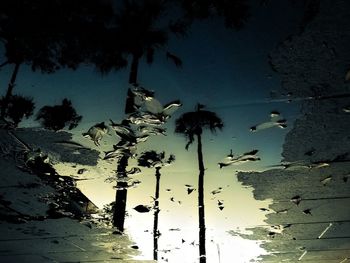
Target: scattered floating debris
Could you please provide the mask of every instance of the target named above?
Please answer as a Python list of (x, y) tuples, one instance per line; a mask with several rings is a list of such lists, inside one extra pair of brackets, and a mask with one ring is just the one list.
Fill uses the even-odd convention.
[(287, 213), (289, 209), (283, 209), (275, 212), (278, 214), (286, 214)]
[(130, 90), (133, 95), (138, 96), (141, 100), (145, 101), (150, 100), (153, 98), (154, 98), (154, 91), (152, 90), (148, 90), (145, 88), (140, 86), (134, 85), (135, 86), (131, 89)]
[(301, 198), (299, 195), (295, 195), (297, 196), (292, 197), (290, 201), (297, 205), (299, 205), (302, 199)]
[(268, 237), (273, 238), (275, 237), (276, 233), (274, 232), (269, 232), (268, 235)]
[(297, 161), (293, 162), (282, 162), (279, 164), (275, 165), (271, 165), (268, 167), (283, 167), (283, 169), (287, 170), (304, 168), (305, 169), (309, 169), (310, 167), (311, 166), (307, 165), (305, 161)]
[(82, 174), (88, 170), (84, 168), (80, 169), (76, 172), (79, 174)]
[(304, 212), (303, 213), (307, 215), (312, 215), (311, 210), (312, 209), (306, 209), (302, 211)]
[(288, 224), (282, 225), (282, 224), (280, 225), (275, 225), (271, 226), (271, 228), (269, 230), (269, 236), (271, 235), (275, 236), (275, 234), (283, 234), (283, 231), (286, 229), (291, 227), (292, 225), (293, 224)]
[(173, 101), (163, 106), (157, 99), (153, 98), (152, 98), (149, 100), (145, 101), (144, 105), (146, 109), (146, 111), (151, 113), (154, 114), (159, 114), (164, 116), (165, 118), (166, 119), (170, 117), (178, 108), (182, 106), (181, 102), (178, 100)]
[(155, 135), (162, 135), (166, 136), (166, 128), (158, 127), (147, 125), (148, 126), (142, 125), (138, 127), (138, 129), (142, 134)]
[(315, 149), (313, 148), (308, 151), (303, 154), (307, 156), (311, 156), (315, 153)]
[(133, 167), (128, 171), (125, 173), (128, 175), (133, 175), (141, 173), (141, 169), (137, 167)]
[(304, 256), (306, 255), (307, 251), (306, 249), (300, 257), (299, 257), (298, 261), (301, 261)]
[(192, 193), (192, 192), (196, 190), (192, 185), (186, 184), (185, 186), (187, 189), (187, 193), (188, 195)]
[(218, 187), (218, 188), (213, 190), (212, 192), (211, 190), (211, 194), (215, 195), (219, 193), (221, 193), (222, 189), (222, 187)]
[(333, 224), (331, 223), (329, 223), (329, 224), (324, 230), (318, 237), (318, 239), (321, 239), (324, 234), (331, 228)]
[(224, 207), (223, 201), (218, 200), (218, 207), (221, 211), (222, 209), (223, 211)]
[(345, 81), (349, 81), (350, 79), (350, 70), (346, 72), (348, 73), (345, 74)]
[(146, 213), (150, 211), (150, 207), (148, 206), (143, 205), (139, 205), (135, 207), (134, 206), (134, 210), (135, 210), (140, 213)]
[(135, 152), (135, 147), (131, 145), (126, 146), (122, 146), (117, 144), (113, 146), (114, 149), (110, 151), (104, 151), (105, 155), (103, 159), (104, 160), (118, 159), (124, 156), (133, 157), (137, 154), (133, 153)]
[(151, 100), (154, 96), (154, 91), (151, 91), (139, 86), (137, 85), (139, 84), (134, 83), (128, 90), (127, 95), (125, 111), (126, 114), (134, 113), (136, 111), (140, 109), (140, 108), (146, 100)]
[(88, 150), (89, 148), (86, 147), (79, 143), (72, 141), (56, 141), (53, 143), (60, 145), (71, 148), (80, 149), (84, 149)]
[(188, 188), (187, 191), (188, 195), (192, 193), (195, 189), (193, 188)]
[(110, 119), (112, 129), (116, 132), (116, 134), (121, 140), (129, 143), (129, 145), (135, 145), (136, 143), (145, 142), (149, 137), (149, 135), (147, 134), (139, 135), (139, 136), (135, 134), (135, 133), (130, 126), (130, 121), (128, 120), (123, 120), (120, 124), (116, 123), (111, 120)]
[(332, 179), (332, 176), (329, 176), (327, 177), (322, 180), (319, 181), (324, 185), (322, 186), (326, 186)]
[(309, 166), (310, 169), (317, 169), (326, 167), (330, 166), (330, 164), (326, 162), (321, 162), (317, 163), (313, 163), (310, 165)]
[(265, 208), (260, 208), (258, 209), (264, 212), (271, 211), (269, 209)]
[(155, 115), (150, 113), (144, 112), (135, 112), (131, 114), (130, 114), (128, 118), (126, 119), (129, 120), (132, 124), (141, 125), (152, 125), (159, 126), (165, 123), (165, 120), (163, 116), (159, 115)]

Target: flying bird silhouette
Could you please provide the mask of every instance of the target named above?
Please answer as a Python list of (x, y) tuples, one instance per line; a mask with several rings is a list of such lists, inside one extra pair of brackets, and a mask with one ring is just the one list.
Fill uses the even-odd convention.
[(134, 207), (134, 211), (135, 210), (140, 213), (146, 213), (150, 211), (150, 207), (149, 206), (141, 205), (136, 205), (138, 206)]
[(130, 114), (127, 119), (128, 120), (133, 124), (140, 125), (152, 125), (159, 126), (165, 123), (165, 119), (163, 115), (149, 113), (147, 112), (135, 112), (131, 114)]
[(141, 87), (137, 84), (133, 84), (128, 90), (126, 102), (125, 113), (128, 114), (134, 113), (136, 111), (143, 105), (144, 101), (146, 101), (154, 97), (154, 92)]
[(166, 136), (166, 128), (151, 126), (140, 125), (137, 130), (143, 134), (154, 135), (162, 135)]
[(212, 192), (211, 190), (211, 194), (215, 195), (219, 193), (221, 193), (222, 189), (222, 187), (218, 187), (218, 188), (213, 190)]
[(255, 132), (266, 129), (274, 127), (278, 127), (283, 129), (287, 127), (286, 120), (287, 119), (282, 118), (280, 113), (276, 111), (272, 111), (270, 114), (270, 120), (256, 125), (251, 127), (250, 130), (251, 132)]
[(153, 98), (144, 102), (145, 111), (152, 114), (159, 115), (163, 116), (164, 119), (168, 119), (178, 108), (182, 106), (181, 102), (178, 100), (173, 101), (163, 106), (157, 99)]
[(96, 146), (100, 146), (100, 142), (104, 135), (108, 133), (108, 128), (103, 121), (100, 123), (96, 124), (90, 128), (89, 129), (86, 133), (82, 133), (82, 134), (85, 138), (89, 138), (93, 141)]
[(196, 190), (193, 186), (189, 185), (186, 185), (187, 189), (187, 191), (188, 195), (192, 193), (192, 192)]
[(260, 210), (265, 212), (270, 211), (269, 209), (265, 208), (259, 208)]
[(140, 173), (141, 173), (141, 169), (137, 167), (133, 167), (128, 171), (125, 173), (128, 175), (134, 175)]
[(221, 211), (222, 210), (224, 209), (224, 205), (223, 201), (218, 200), (218, 207)]
[(244, 163), (250, 161), (257, 161), (262, 160), (256, 155), (258, 152), (258, 150), (253, 150), (249, 152), (247, 152), (245, 153), (236, 157), (233, 156), (232, 151), (231, 152), (225, 159), (223, 162), (219, 162), (218, 165), (220, 169), (224, 167), (232, 165), (236, 165)]

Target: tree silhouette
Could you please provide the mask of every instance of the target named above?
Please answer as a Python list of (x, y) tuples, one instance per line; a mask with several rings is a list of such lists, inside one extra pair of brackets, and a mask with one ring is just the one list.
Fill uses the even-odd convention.
[(153, 259), (156, 260), (158, 259), (158, 239), (160, 235), (158, 228), (158, 218), (160, 210), (159, 207), (159, 198), (160, 178), (161, 174), (160, 173), (161, 168), (166, 165), (169, 165), (175, 161), (175, 155), (170, 155), (168, 159), (165, 159), (165, 152), (158, 153), (153, 150), (149, 151), (143, 152), (140, 156), (138, 160), (138, 165), (144, 167), (151, 168), (155, 168), (156, 172), (155, 171), (156, 181), (156, 187), (154, 201), (154, 215), (153, 238)]
[(226, 27), (235, 29), (237, 30), (242, 28), (250, 15), (250, 7), (247, 0), (232, 0), (228, 1), (216, 0), (208, 0), (204, 1), (192, 0), (179, 0), (180, 6), (182, 7), (184, 14), (183, 19), (189, 23), (197, 19), (201, 20), (209, 18), (214, 16), (218, 16), (223, 18)]
[(205, 220), (204, 197), (204, 167), (201, 136), (204, 129), (210, 129), (211, 132), (215, 132), (217, 128), (218, 129), (222, 129), (223, 125), (222, 121), (214, 112), (202, 110), (203, 105), (197, 104), (197, 110), (193, 112), (189, 112), (185, 113), (178, 118), (176, 122), (175, 132), (182, 134), (187, 138), (188, 142), (185, 147), (188, 151), (188, 147), (194, 142), (195, 136), (197, 139), (197, 150), (199, 170), (198, 185), (198, 204), (199, 226), (199, 254), (201, 263), (206, 263), (205, 228)]
[[(154, 59), (154, 55), (156, 51), (165, 51), (166, 58), (173, 61), (176, 66), (182, 66), (182, 61), (178, 57), (166, 50), (170, 34), (177, 36), (185, 36), (189, 27), (194, 20), (207, 18), (212, 15), (203, 16), (199, 15), (197, 5), (202, 6), (201, 1), (193, 1), (188, 5), (186, 0), (123, 0), (118, 3), (115, 18), (110, 27), (104, 33), (98, 47), (99, 51), (94, 58), (94, 62), (98, 69), (103, 73), (107, 73), (114, 69), (119, 69), (127, 65), (130, 60), (129, 84), (137, 85), (138, 81), (138, 77), (139, 63), (142, 58), (146, 58), (147, 63), (151, 64)], [(225, 17), (227, 26), (238, 27), (243, 24), (246, 17), (248, 8), (244, 0), (233, 0), (234, 4), (228, 1), (211, 0), (213, 1), (203, 1), (207, 9), (211, 9), (214, 5), (217, 15)], [(116, 200), (115, 204), (114, 225), (121, 233), (124, 229), (124, 223), (127, 192), (125, 182), (118, 182), (117, 187)], [(125, 114), (132, 114), (137, 110), (133, 107), (135, 96), (129, 88), (125, 108)], [(126, 168), (128, 164), (128, 156), (123, 156), (118, 163), (117, 171), (119, 176), (126, 176)], [(178, 18), (168, 15), (169, 10), (173, 11), (174, 5), (181, 9), (176, 10), (184, 13)], [(164, 22), (167, 26), (162, 27), (159, 25)]]
[[(114, 68), (118, 69), (122, 66), (126, 66), (128, 58), (131, 58), (129, 78), (129, 84), (137, 84), (139, 62), (142, 57), (146, 58), (147, 63), (151, 64), (153, 63), (155, 51), (164, 49), (167, 45), (170, 31), (169, 28), (163, 28), (157, 27), (157, 24), (165, 13), (166, 9), (166, 1), (158, 0), (148, 1), (150, 0), (123, 0), (115, 17), (114, 26), (109, 31), (109, 41), (102, 44), (106, 50), (104, 63), (100, 65), (99, 69), (104, 72), (108, 72)], [(181, 60), (167, 51), (167, 57), (173, 60), (177, 66), (181, 66)], [(109, 59), (109, 54), (113, 55)]]
[(71, 101), (66, 98), (62, 100), (62, 105), (46, 106), (42, 107), (37, 114), (36, 118), (46, 129), (50, 129), (56, 131), (60, 130), (67, 126), (69, 130), (74, 129), (78, 125), (82, 118), (83, 117), (78, 115), (72, 105)]
[(33, 71), (39, 70), (43, 73), (52, 73), (61, 68), (65, 67), (76, 69), (79, 64), (83, 62), (89, 62), (91, 52), (96, 52), (89, 43), (93, 43), (97, 33), (104, 26), (101, 20), (105, 21), (109, 19), (112, 12), (112, 6), (103, 1), (95, 0), (78, 0), (74, 1), (64, 0), (51, 1), (41, 0), (4, 0), (0, 2), (0, 40), (4, 47), (6, 61), (1, 62), (0, 67), (10, 64), (14, 66), (1, 110), (1, 116), (4, 116), (9, 99), (12, 94), (20, 67), (23, 65), (29, 65)]
[[(33, 100), (33, 98), (21, 96), (22, 95), (11, 95), (13, 96), (9, 97), (8, 104), (4, 113), (4, 118), (9, 118), (13, 123), (15, 127), (17, 127), (24, 117), (28, 118), (33, 115), (33, 110), (34, 112), (35, 106)], [(0, 106), (1, 108), (5, 100), (5, 96), (0, 99)]]
[[(109, 42), (106, 42), (105, 53), (101, 55), (106, 61), (100, 65), (99, 69), (107, 72), (114, 68), (119, 69), (125, 63), (127, 63), (127, 58), (131, 56), (131, 63), (129, 77), (129, 84), (137, 85), (138, 79), (138, 72), (139, 62), (142, 57), (146, 57), (147, 62), (151, 64), (153, 62), (154, 52), (158, 49), (165, 47), (168, 41), (168, 30), (156, 28), (156, 23), (158, 22), (165, 10), (164, 1), (158, 0), (150, 1), (144, 0), (140, 1), (130, 0), (123, 0), (122, 5), (115, 17), (115, 25), (110, 31)], [(113, 221), (115, 227), (120, 231), (124, 231), (124, 226), (126, 202), (127, 197), (126, 182), (118, 182), (117, 187), (116, 198)], [(130, 114), (135, 112), (134, 105), (134, 95), (129, 88), (128, 90), (125, 109), (125, 114)], [(126, 176), (126, 168), (128, 165), (129, 156), (125, 155), (118, 162), (117, 172), (120, 177)], [(167, 56), (179, 65), (181, 65), (180, 60), (174, 54), (171, 58)], [(112, 62), (107, 58), (116, 58), (116, 61)], [(110, 45), (114, 46), (114, 50)]]

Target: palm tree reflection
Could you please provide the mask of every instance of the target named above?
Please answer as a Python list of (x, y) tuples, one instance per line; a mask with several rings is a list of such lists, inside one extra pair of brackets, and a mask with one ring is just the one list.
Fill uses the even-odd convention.
[(160, 173), (161, 168), (165, 166), (169, 165), (175, 161), (175, 155), (170, 155), (168, 159), (165, 159), (165, 152), (158, 153), (154, 150), (150, 150), (142, 153), (138, 160), (138, 165), (141, 166), (151, 168), (155, 168), (156, 172), (155, 174), (156, 178), (156, 187), (154, 201), (154, 215), (153, 238), (153, 259), (156, 260), (158, 259), (158, 240), (160, 233), (158, 227), (158, 216), (160, 211), (159, 206), (159, 200), (160, 178), (161, 174)]
[(209, 128), (211, 132), (215, 132), (217, 129), (221, 129), (223, 126), (223, 122), (214, 112), (202, 110), (202, 108), (205, 106), (198, 103), (196, 111), (190, 112), (185, 113), (176, 120), (176, 125), (175, 132), (183, 134), (187, 138), (188, 142), (185, 147), (187, 151), (189, 147), (194, 141), (195, 135), (197, 139), (197, 149), (199, 170), (198, 185), (198, 204), (199, 226), (199, 249), (200, 263), (206, 263), (205, 230), (205, 221), (204, 198), (204, 171), (205, 171), (203, 159), (202, 146), (202, 140), (201, 138), (203, 130)]

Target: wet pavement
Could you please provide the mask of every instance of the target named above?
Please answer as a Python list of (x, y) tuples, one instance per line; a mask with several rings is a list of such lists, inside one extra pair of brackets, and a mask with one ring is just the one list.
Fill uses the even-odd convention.
[[(0, 224), (1, 237), (0, 262), (125, 262), (153, 262), (132, 260), (133, 257), (139, 254), (137, 247), (126, 234), (121, 235), (116, 233), (112, 228), (103, 225), (94, 220), (87, 214), (83, 216), (79, 215), (79, 220), (73, 217), (77, 217), (77, 210), (81, 211), (85, 206), (78, 202), (64, 198), (73, 188), (65, 187), (54, 181), (46, 181), (25, 169), (28, 164), (22, 158), (21, 152), (27, 149), (6, 130), (1, 129), (1, 152), (0, 165), (1, 169)], [(64, 206), (65, 202), (70, 202), (70, 205), (75, 204), (76, 209), (63, 209), (72, 206)], [(65, 179), (57, 178), (64, 183)], [(54, 205), (55, 213), (51, 213)], [(42, 142), (41, 146), (46, 145)]]

